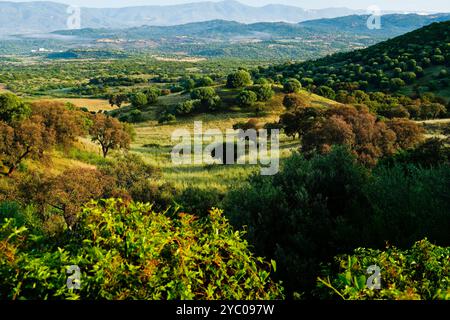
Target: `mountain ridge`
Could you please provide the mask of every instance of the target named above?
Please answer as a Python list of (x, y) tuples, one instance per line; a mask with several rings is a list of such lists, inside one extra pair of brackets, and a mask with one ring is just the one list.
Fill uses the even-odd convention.
[[(319, 18), (330, 18), (363, 12), (342, 7), (311, 10), (292, 6), (272, 4), (261, 7), (254, 7), (243, 4), (237, 1), (223, 1), (221, 2), (199, 2), (187, 4), (164, 6), (145, 6), (114, 8), (81, 8), (81, 28), (124, 28), (135, 27), (143, 25), (162, 26), (178, 25), (187, 23), (214, 20), (219, 19), (236, 21), (245, 23), (266, 22), (277, 22), (282, 21), (294, 23)], [(68, 5), (49, 1), (43, 2), (15, 2), (1, 1), (0, 6), (0, 34), (45, 33), (65, 29), (68, 16), (67, 9)]]
[(380, 30), (371, 30), (366, 27), (367, 15), (354, 15), (329, 19), (320, 19), (307, 21), (294, 24), (285, 22), (260, 22), (248, 24), (239, 22), (219, 19), (201, 22), (196, 22), (173, 26), (156, 26), (146, 25), (124, 29), (90, 28), (71, 30), (60, 30), (52, 33), (64, 35), (86, 36), (94, 38), (114, 38), (121, 37), (129, 39), (158, 39), (162, 37), (179, 37), (183, 36), (213, 38), (244, 37), (260, 34), (259, 38), (283, 38), (301, 36), (308, 34), (328, 34), (336, 32), (345, 33), (353, 33), (363, 36), (370, 36), (386, 38), (397, 36), (436, 22), (440, 22), (450, 20), (450, 13), (428, 15), (408, 14), (392, 14), (382, 16), (383, 26)]

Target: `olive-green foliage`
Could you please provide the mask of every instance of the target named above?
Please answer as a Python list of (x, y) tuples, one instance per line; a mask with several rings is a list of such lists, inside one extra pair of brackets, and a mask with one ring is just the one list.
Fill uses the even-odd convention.
[(274, 95), (275, 93), (270, 84), (263, 84), (261, 85), (253, 86), (252, 91), (256, 93), (258, 101), (262, 102), (266, 102), (270, 100)]
[(252, 78), (250, 74), (250, 73), (244, 70), (240, 70), (236, 72), (228, 75), (227, 82), (227, 87), (230, 88), (242, 88), (252, 84)]
[(194, 100), (200, 100), (200, 107), (206, 111), (214, 111), (218, 109), (221, 103), (221, 99), (220, 98), (217, 94), (214, 88), (210, 87), (204, 87), (195, 89), (191, 92), (191, 98)]
[(158, 101), (158, 97), (160, 96), (161, 92), (158, 90), (154, 88), (150, 88), (143, 91), (133, 92), (135, 93), (130, 94), (130, 95), (129, 99), (133, 107), (136, 108), (141, 109), (154, 104)]
[[(393, 247), (389, 247), (384, 251), (360, 248), (355, 250), (353, 254), (337, 256), (333, 265), (325, 267), (319, 282), (316, 296), (324, 299), (337, 298), (353, 300), (371, 300), (376, 299), (399, 300), (424, 300), (441, 299), (450, 300), (450, 247), (441, 247), (434, 245), (425, 239), (414, 244), (411, 249), (403, 250)], [(368, 288), (367, 283), (373, 271), (368, 274), (367, 271), (370, 266), (378, 266), (380, 270), (380, 289)]]
[(144, 92), (145, 96), (146, 94), (147, 102), (150, 106), (151, 105), (155, 104), (158, 100), (158, 98), (161, 94), (161, 91), (157, 89), (153, 88), (151, 88), (144, 90)]
[(140, 109), (145, 107), (148, 103), (148, 102), (147, 98), (145, 94), (141, 92), (137, 92), (130, 95), (130, 101), (133, 106), (134, 107)]
[(0, 120), (8, 123), (15, 120), (21, 120), (31, 114), (31, 111), (28, 105), (24, 103), (21, 99), (13, 94), (9, 93), (0, 94)]
[(302, 87), (301, 82), (296, 79), (289, 79), (284, 83), (284, 87), (283, 89), (285, 93), (289, 94), (294, 93), (298, 93)]
[(397, 154), (393, 157), (387, 158), (382, 161), (382, 164), (389, 165), (393, 165), (401, 163), (405, 165), (409, 164), (413, 164), (428, 168), (437, 166), (445, 164), (450, 166), (450, 147), (446, 144), (445, 140), (437, 138), (432, 138), (427, 140), (421, 144), (415, 149), (403, 151)]
[(236, 226), (248, 226), (248, 238), (258, 254), (274, 258), (278, 263), (278, 267), (281, 272), (277, 275), (284, 280), (285, 288), (290, 292), (298, 290), (309, 290), (314, 285), (318, 263), (336, 254), (336, 245), (345, 246), (350, 250), (355, 243), (360, 241), (357, 230), (347, 222), (356, 212), (352, 212), (352, 203), (362, 196), (361, 188), (366, 177), (364, 169), (356, 164), (354, 158), (342, 148), (326, 156), (316, 156), (310, 162), (297, 153), (284, 163), (281, 172), (272, 177), (267, 177), (256, 175), (250, 179), (250, 184), (230, 193), (224, 204), (231, 220)]
[(195, 86), (198, 87), (206, 87), (211, 86), (215, 83), (214, 82), (209, 76), (205, 76), (196, 80)]
[(195, 214), (201, 217), (209, 214), (209, 212), (213, 207), (217, 207), (221, 200), (222, 200), (223, 196), (214, 190), (206, 190), (194, 187), (190, 187), (185, 190), (177, 197), (176, 201), (181, 207), (185, 212), (195, 212)]
[(117, 158), (100, 166), (100, 171), (107, 177), (112, 178), (110, 188), (112, 193), (107, 196), (119, 194), (123, 197), (131, 198), (136, 201), (153, 204), (154, 208), (164, 210), (172, 204), (171, 200), (175, 191), (173, 187), (168, 184), (162, 184), (158, 181), (161, 176), (160, 169), (151, 165), (146, 163), (139, 155), (129, 153)]
[(337, 254), (349, 251), (357, 247), (382, 248), (386, 241), (399, 246), (411, 246), (414, 242), (427, 237), (441, 245), (450, 246), (450, 203), (447, 198), (450, 188), (450, 167), (445, 165), (429, 168), (423, 168), (410, 165), (379, 166), (371, 171), (357, 164), (353, 156), (343, 148), (334, 148), (329, 154), (313, 156), (309, 161), (300, 155), (294, 155), (284, 163), (279, 174), (273, 177), (254, 176), (250, 179), (249, 184), (239, 188), (229, 194), (225, 200), (225, 207), (234, 225), (248, 227), (248, 239), (255, 248), (255, 253), (277, 260), (281, 272), (277, 276), (283, 280), (286, 289), (291, 293), (299, 290), (308, 292), (316, 281), (318, 262), (325, 262)]
[(238, 95), (237, 100), (239, 105), (243, 107), (250, 107), (254, 105), (257, 101), (258, 100), (257, 95), (255, 92), (247, 90), (244, 90)]
[[(450, 22), (446, 22), (435, 23), (392, 39), (361, 50), (337, 53), (323, 58), (302, 62), (271, 66), (260, 71), (258, 76), (272, 79), (277, 82), (282, 83), (292, 78), (301, 79), (304, 86), (309, 90), (329, 98), (333, 99), (333, 92), (345, 91), (351, 93), (360, 90), (368, 92), (381, 92), (390, 93), (394, 96), (408, 96), (417, 97), (426, 92), (433, 92), (449, 101), (448, 90), (450, 78), (449, 67), (450, 48), (448, 44), (450, 40), (449, 28)], [(377, 104), (381, 104), (396, 108), (397, 103), (392, 103), (387, 95), (384, 100), (377, 100)], [(402, 104), (405, 108), (408, 104)], [(348, 101), (344, 103), (354, 103)]]
[(446, 165), (424, 168), (410, 164), (405, 165), (395, 165), (391, 167), (380, 166), (372, 172), (373, 177), (364, 188), (364, 192), (369, 202), (369, 206), (364, 210), (369, 215), (368, 220), (370, 224), (367, 228), (366, 236), (371, 246), (375, 245), (379, 248), (386, 241), (399, 246), (410, 246), (413, 242), (427, 237), (441, 245), (450, 246), (450, 202), (448, 198), (448, 190), (450, 190), (450, 166)]
[(186, 115), (190, 114), (194, 112), (196, 107), (201, 103), (201, 100), (189, 100), (181, 102), (176, 106), (175, 112), (176, 110), (177, 115)]
[[(0, 299), (121, 299), (203, 299), (207, 300), (218, 299), (228, 300), (241, 299), (283, 299), (282, 287), (270, 280), (270, 272), (275, 263), (269, 264), (251, 254), (241, 232), (235, 232), (219, 210), (212, 210), (208, 218), (200, 219), (188, 214), (182, 214), (175, 218), (170, 218), (165, 214), (155, 213), (150, 205), (138, 203), (125, 204), (118, 200), (112, 199), (88, 204), (83, 211), (82, 218), (69, 238), (58, 248), (49, 245), (43, 246), (41, 240), (29, 232), (26, 226), (18, 224), (15, 219), (1, 219), (0, 227)], [(67, 289), (67, 267), (76, 265), (81, 269), (80, 290)]]
[(336, 96), (334, 90), (331, 88), (327, 86), (320, 86), (316, 91), (316, 93), (320, 95), (329, 99), (335, 99)]
[(166, 113), (163, 113), (159, 116), (158, 121), (159, 124), (164, 124), (175, 123), (176, 121), (176, 116), (170, 113), (164, 112)]

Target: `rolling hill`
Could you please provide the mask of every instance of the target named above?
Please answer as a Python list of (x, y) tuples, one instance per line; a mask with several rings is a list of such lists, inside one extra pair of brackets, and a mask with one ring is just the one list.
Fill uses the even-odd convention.
[(77, 30), (67, 30), (57, 31), (52, 35), (68, 37), (89, 43), (94, 46), (107, 47), (115, 49), (151, 49), (160, 53), (169, 54), (180, 52), (190, 55), (208, 57), (233, 57), (272, 60), (281, 60), (285, 59), (302, 60), (312, 59), (337, 52), (346, 51), (363, 48), (416, 29), (435, 22), (450, 20), (450, 14), (421, 15), (413, 14), (403, 15), (393, 14), (382, 16), (382, 30), (371, 30), (367, 28), (367, 16), (350, 16), (332, 19), (321, 19), (294, 24), (283, 22), (267, 22), (248, 24), (231, 21), (217, 20), (192, 23), (176, 26), (145, 26), (123, 29), (97, 29), (89, 28)]
[(122, 29), (117, 28), (111, 29), (104, 28), (100, 29), (90, 28), (75, 30), (63, 30), (54, 32), (54, 34), (76, 36), (82, 38), (90, 38), (94, 39), (103, 38), (143, 39), (156, 40), (163, 38), (185, 37), (192, 38), (204, 38), (224, 40), (250, 38), (263, 40), (277, 38), (289, 38), (313, 36), (330, 35), (337, 37), (337, 33), (342, 34), (353, 35), (355, 39), (359, 37), (388, 38), (397, 36), (433, 23), (450, 20), (450, 13), (448, 14), (422, 15), (414, 14), (392, 14), (382, 16), (382, 28), (378, 30), (371, 30), (367, 28), (368, 15), (354, 15), (330, 19), (320, 19), (298, 23), (274, 22), (266, 22), (247, 24), (234, 21), (216, 20), (172, 26), (144, 26)]
[(368, 15), (353, 15), (328, 19), (320, 19), (308, 21), (300, 23), (303, 27), (307, 27), (315, 30), (316, 31), (340, 33), (345, 32), (355, 33), (361, 35), (385, 37), (389, 38), (403, 34), (420, 28), (428, 25), (434, 22), (441, 22), (450, 20), (450, 14), (447, 13), (425, 15), (419, 14), (386, 14), (381, 17), (381, 29), (371, 29), (367, 28)]
[(263, 75), (267, 77), (276, 78), (280, 76), (287, 78), (292, 77), (300, 79), (314, 90), (318, 90), (326, 95), (335, 97), (343, 92), (353, 92), (358, 89), (371, 92), (380, 91), (396, 94), (420, 96), (430, 92), (449, 101), (450, 97), (450, 21), (434, 23), (430, 25), (364, 49), (346, 53), (339, 53), (313, 61), (286, 65), (279, 65), (268, 68)]

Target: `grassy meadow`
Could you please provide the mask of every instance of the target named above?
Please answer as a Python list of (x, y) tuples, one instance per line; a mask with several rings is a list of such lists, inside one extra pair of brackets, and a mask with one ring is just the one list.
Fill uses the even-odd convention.
[[(284, 109), (282, 105), (283, 95), (280, 88), (276, 88), (277, 93), (267, 104), (267, 109), (264, 113), (244, 112), (234, 105), (234, 99), (239, 91), (218, 87), (217, 91), (229, 111), (210, 114), (200, 114), (193, 116), (177, 118), (177, 122), (168, 124), (159, 124), (157, 120), (157, 114), (163, 110), (189, 98), (189, 95), (176, 93), (165, 96), (159, 98), (158, 103), (143, 111), (144, 116), (150, 120), (134, 125), (136, 136), (131, 146), (131, 152), (139, 154), (150, 164), (162, 169), (162, 181), (169, 182), (179, 190), (183, 190), (191, 185), (206, 190), (214, 189), (220, 192), (226, 192), (229, 188), (244, 182), (252, 173), (259, 171), (259, 165), (209, 165), (205, 164), (173, 165), (171, 158), (171, 151), (178, 141), (171, 141), (172, 133), (178, 129), (186, 129), (193, 134), (195, 121), (202, 121), (204, 131), (211, 129), (218, 129), (225, 133), (227, 129), (232, 129), (234, 124), (241, 122), (246, 122), (250, 119), (257, 119), (262, 124), (278, 121), (280, 115)], [(52, 171), (56, 173), (71, 167), (92, 167), (108, 160), (102, 159), (100, 147), (86, 138), (80, 138), (75, 147), (70, 150), (60, 150), (52, 153)], [(84, 107), (93, 112), (117, 110), (117, 107), (112, 108), (107, 100), (80, 98), (41, 98), (38, 100), (65, 102), (69, 102), (80, 108)], [(299, 148), (299, 142), (282, 134), (280, 138), (280, 158), (287, 158), (292, 151)], [(312, 105), (319, 106), (326, 106), (336, 104), (334, 101), (303, 91), (302, 95), (308, 95)], [(205, 140), (203, 144), (205, 148), (210, 142)], [(33, 166), (33, 161), (27, 161), (28, 166)], [(129, 106), (125, 106), (120, 109), (126, 111)]]

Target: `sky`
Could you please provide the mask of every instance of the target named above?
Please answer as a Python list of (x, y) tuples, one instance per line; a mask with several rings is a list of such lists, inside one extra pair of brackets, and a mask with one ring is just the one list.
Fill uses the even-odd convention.
[[(243, 3), (254, 6), (261, 6), (273, 3), (298, 6), (303, 8), (312, 9), (334, 7), (346, 7), (354, 9), (366, 9), (371, 6), (375, 5), (384, 11), (392, 10), (401, 11), (450, 12), (450, 0), (313, 0), (315, 1), (307, 0), (239, 0)], [(165, 5), (198, 2), (202, 2), (199, 0), (48, 0), (51, 1), (87, 7), (121, 7), (143, 5)], [(29, 2), (33, 0), (7, 0), (15, 2)], [(218, 0), (208, 0), (211, 1), (220, 1)]]

